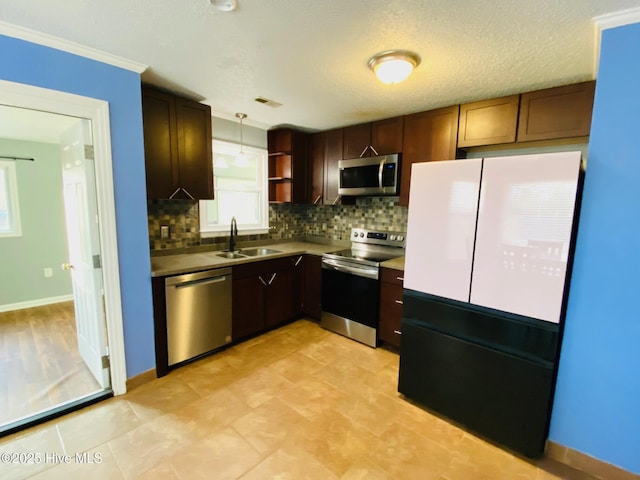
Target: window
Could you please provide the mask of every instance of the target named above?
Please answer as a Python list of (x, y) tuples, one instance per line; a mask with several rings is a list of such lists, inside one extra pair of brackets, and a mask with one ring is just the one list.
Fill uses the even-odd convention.
[(17, 236), (21, 235), (18, 201), (15, 163), (7, 161), (0, 161), (0, 237)]
[(242, 148), (237, 144), (214, 140), (213, 145), (214, 180), (215, 200), (200, 201), (200, 231), (205, 236), (228, 235), (230, 227), (231, 218), (235, 217), (241, 234), (267, 233), (269, 228), (268, 217), (267, 154), (266, 150), (243, 146), (243, 154), (239, 154)]

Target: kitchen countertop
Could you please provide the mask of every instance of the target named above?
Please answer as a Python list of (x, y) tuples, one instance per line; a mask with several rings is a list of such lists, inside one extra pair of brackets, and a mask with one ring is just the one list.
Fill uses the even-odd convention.
[(381, 267), (393, 269), (398, 270), (402, 270), (403, 272), (405, 265), (405, 257), (403, 256), (401, 257), (396, 258), (380, 263)]
[[(335, 252), (349, 247), (349, 243), (318, 243), (310, 241), (291, 241), (282, 243), (274, 242), (259, 245), (259, 247), (265, 247), (279, 250), (279, 253), (258, 256), (233, 259), (224, 258), (217, 256), (222, 250), (183, 252), (175, 254), (168, 254), (164, 253), (151, 256), (151, 271), (152, 277), (159, 277), (182, 274), (211, 269), (228, 267), (252, 262), (296, 255), (307, 254), (320, 255)], [(404, 256), (381, 263), (381, 267), (404, 270)], [(253, 248), (255, 245), (247, 245), (240, 248)]]
[[(160, 255), (151, 257), (151, 269), (152, 277), (175, 275), (210, 269), (221, 268), (258, 261), (303, 254), (311, 254), (320, 255), (338, 251), (348, 247), (338, 244), (327, 244), (304, 241), (293, 241), (280, 243), (274, 242), (258, 246), (276, 249), (281, 253), (233, 259), (224, 258), (217, 256), (222, 250), (200, 251), (192, 253), (182, 253), (171, 255)], [(246, 246), (241, 248), (253, 248), (253, 246)]]

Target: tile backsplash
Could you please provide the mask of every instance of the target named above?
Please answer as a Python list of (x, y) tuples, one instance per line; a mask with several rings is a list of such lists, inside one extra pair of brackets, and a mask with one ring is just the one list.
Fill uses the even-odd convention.
[[(270, 204), (269, 211), (270, 233), (258, 235), (243, 235), (240, 229), (238, 241), (298, 238), (308, 236), (320, 237), (335, 240), (348, 240), (351, 228), (356, 227), (384, 231), (405, 231), (407, 224), (407, 207), (398, 205), (398, 197), (363, 197), (357, 199), (356, 205), (318, 205)], [(149, 200), (148, 205), (148, 221), (150, 250), (164, 250), (215, 244), (225, 244), (228, 240), (228, 236), (214, 237), (201, 237), (199, 229), (198, 212), (198, 203), (190, 200)], [(163, 224), (169, 226), (170, 238), (161, 239), (160, 228)]]

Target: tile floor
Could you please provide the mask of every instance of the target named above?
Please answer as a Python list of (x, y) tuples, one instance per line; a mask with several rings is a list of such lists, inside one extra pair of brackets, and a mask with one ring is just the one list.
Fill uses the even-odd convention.
[[(4, 479), (200, 479), (351, 479), (417, 479), (424, 480), (527, 479), (536, 480), (569, 479), (589, 480), (593, 477), (548, 460), (532, 462), (507, 452), (404, 400), (396, 391), (399, 356), (382, 348), (373, 349), (321, 329), (315, 322), (301, 320), (177, 370), (126, 395), (106, 401), (26, 431), (0, 439), (0, 477)], [(10, 463), (19, 460), (32, 460), (31, 464)]]

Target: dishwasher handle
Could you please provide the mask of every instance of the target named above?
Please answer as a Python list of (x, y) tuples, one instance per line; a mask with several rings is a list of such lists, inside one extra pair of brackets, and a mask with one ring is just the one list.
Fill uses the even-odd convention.
[(173, 287), (177, 289), (182, 288), (210, 284), (223, 282), (227, 280), (227, 275), (222, 275), (224, 276), (220, 276), (209, 278), (197, 280), (193, 280), (174, 284)]
[(201, 285), (209, 283), (214, 283), (226, 281), (231, 279), (232, 269), (230, 268), (220, 268), (211, 270), (180, 275), (170, 276), (165, 278), (165, 287), (172, 287), (181, 288), (189, 286)]

